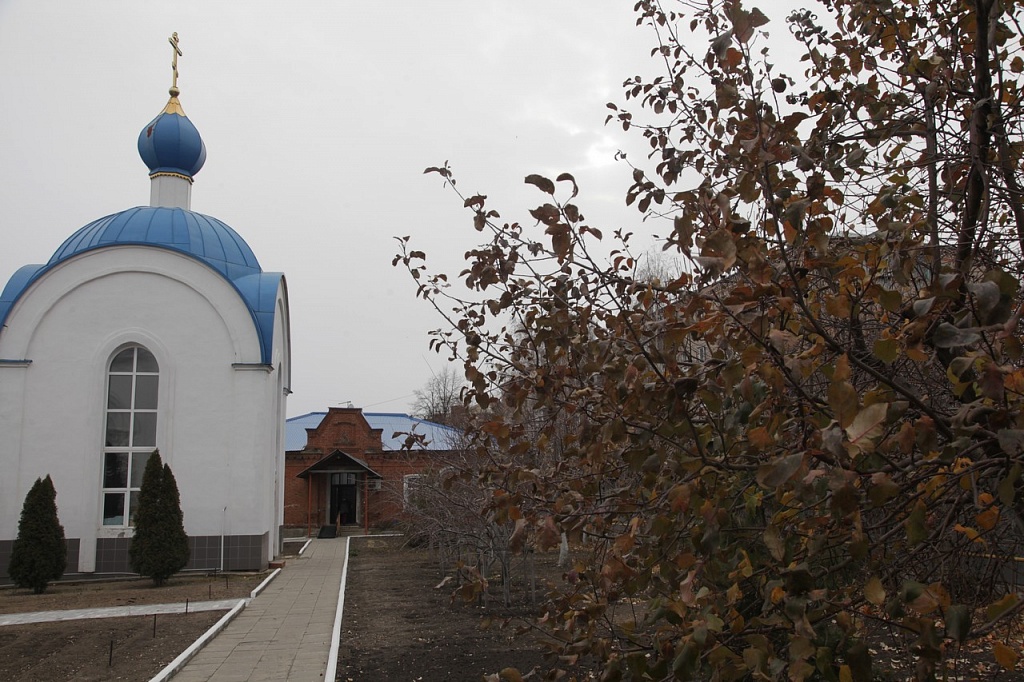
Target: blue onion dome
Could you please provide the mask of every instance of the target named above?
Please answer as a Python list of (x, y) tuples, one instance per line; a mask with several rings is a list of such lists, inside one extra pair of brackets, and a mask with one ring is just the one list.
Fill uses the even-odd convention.
[(150, 177), (161, 174), (182, 176), (190, 180), (204, 165), (206, 158), (206, 150), (205, 145), (197, 129), (186, 116), (177, 97), (178, 91), (175, 86), (171, 91), (171, 97), (163, 111), (141, 131), (138, 140), (138, 152), (150, 170)]

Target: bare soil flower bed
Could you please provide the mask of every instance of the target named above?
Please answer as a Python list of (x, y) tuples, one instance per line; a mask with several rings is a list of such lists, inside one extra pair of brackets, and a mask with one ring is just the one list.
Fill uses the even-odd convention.
[[(352, 543), (338, 679), (363, 682), (390, 681), (482, 680), (483, 676), (513, 665), (525, 672), (544, 662), (531, 638), (513, 638), (514, 631), (533, 611), (524, 604), (505, 610), (494, 598), (486, 605), (450, 600), (455, 584), (435, 589), (444, 576), (428, 552), (404, 548), (400, 539), (354, 539)], [(157, 616), (155, 639), (152, 616), (81, 620), (0, 627), (0, 680), (52, 681), (57, 680), (110, 680), (143, 681), (150, 679), (221, 617), (223, 612)], [(145, 580), (53, 584), (43, 596), (15, 588), (0, 589), (0, 613), (5, 613), (239, 598), (246, 596), (265, 576), (233, 575), (214, 577), (176, 577), (158, 589)], [(491, 620), (491, 627), (482, 627), (485, 617)]]
[[(67, 680), (94, 681), (105, 680), (148, 681), (218, 620), (224, 612), (196, 613), (64, 621), (0, 627), (0, 680), (46, 681)], [(157, 589), (147, 579), (55, 584), (42, 595), (32, 594), (30, 590), (7, 588), (0, 590), (0, 613), (11, 613), (166, 603), (181, 603), (246, 597), (265, 575), (225, 574), (218, 576), (176, 576)]]
[[(400, 538), (352, 540), (337, 681), (342, 682), (413, 682), (478, 681), (507, 667), (515, 667), (524, 673), (544, 664), (544, 659), (532, 634), (515, 637), (515, 631), (532, 618), (535, 610), (525, 603), (525, 589), (515, 591), (517, 604), (506, 609), (494, 595), (484, 604), (450, 598), (456, 585), (451, 582), (440, 588), (435, 587), (447, 577), (427, 551), (402, 548)], [(550, 573), (555, 559), (545, 556), (539, 573)], [(538, 590), (538, 600), (544, 593), (542, 585)]]

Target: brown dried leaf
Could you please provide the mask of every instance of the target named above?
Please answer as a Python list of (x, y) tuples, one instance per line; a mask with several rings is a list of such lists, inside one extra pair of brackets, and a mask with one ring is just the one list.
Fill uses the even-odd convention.
[(543, 551), (559, 545), (561, 536), (559, 531), (552, 516), (546, 516), (541, 523), (539, 528), (538, 541), (539, 548)]
[(860, 409), (857, 392), (848, 381), (833, 381), (828, 387), (828, 397), (829, 405), (832, 409), (836, 420), (842, 428), (846, 429), (852, 424)]
[(874, 448), (874, 443), (882, 433), (888, 408), (888, 403), (875, 403), (862, 409), (853, 421), (845, 430), (851, 443), (857, 446), (862, 450), (869, 451)]
[(1020, 657), (1019, 653), (1011, 648), (1000, 642), (993, 643), (993, 654), (998, 664), (1009, 671), (1014, 669)]
[(542, 191), (550, 195), (554, 195), (555, 188), (554, 183), (549, 179), (540, 175), (532, 174), (525, 177), (525, 183), (534, 185), (535, 186)]
[(871, 603), (877, 606), (881, 606), (885, 603), (886, 593), (880, 579), (876, 576), (872, 576), (866, 585), (864, 589), (865, 598)]
[(762, 486), (768, 488), (775, 488), (782, 485), (791, 479), (796, 474), (803, 462), (803, 453), (794, 453), (787, 456), (778, 457), (773, 461), (760, 466), (756, 476), (758, 483)]

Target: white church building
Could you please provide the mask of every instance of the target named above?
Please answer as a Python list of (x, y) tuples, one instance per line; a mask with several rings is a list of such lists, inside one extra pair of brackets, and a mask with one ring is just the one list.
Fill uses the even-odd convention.
[(166, 108), (139, 134), (138, 149), (151, 177), (150, 205), (131, 208), (91, 222), (69, 236), (45, 264), (24, 266), (12, 275), (0, 295), (0, 578), (4, 580), (25, 494), (37, 478), (51, 475), (57, 492), (58, 513), (69, 545), (67, 573), (129, 573), (128, 550), (133, 531), (132, 520), (145, 463), (155, 448), (176, 476), (191, 552), (191, 569), (247, 570), (264, 568), (277, 552), (283, 511), (286, 398), (290, 391), (289, 307), (284, 275), (264, 271), (244, 239), (223, 221), (190, 210), (192, 179), (206, 161), (205, 144), (178, 102), (176, 34), (174, 82)]

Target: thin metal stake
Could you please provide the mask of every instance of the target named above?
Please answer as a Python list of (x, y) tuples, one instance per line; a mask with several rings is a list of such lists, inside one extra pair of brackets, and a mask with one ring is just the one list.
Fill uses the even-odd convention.
[(114, 641), (112, 638), (110, 642), (108, 662), (108, 667), (112, 667), (112, 662), (114, 646)]

